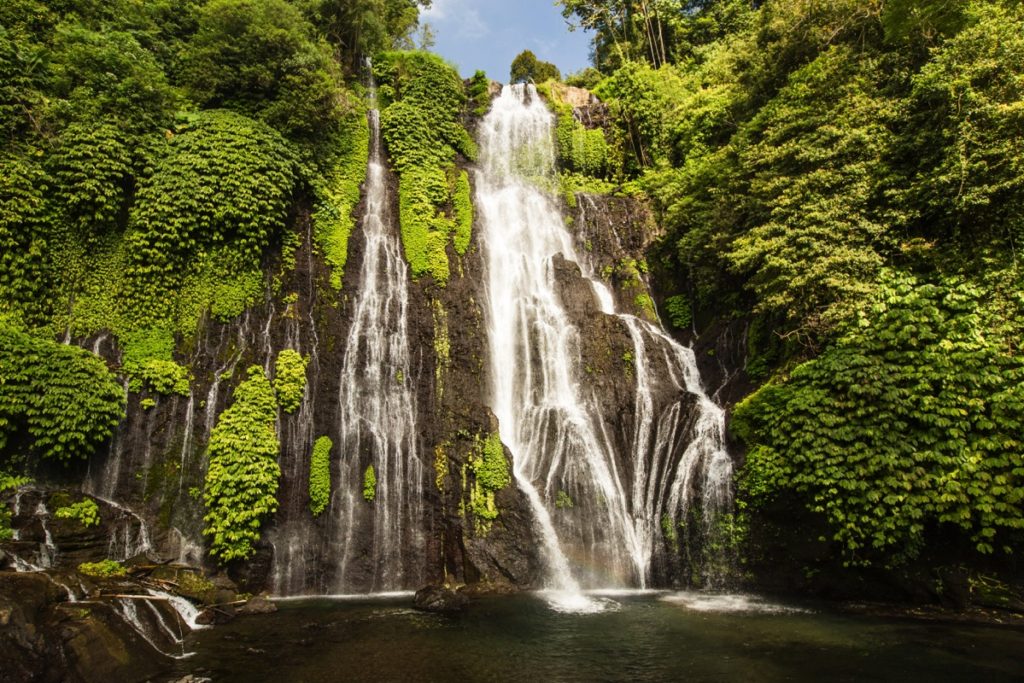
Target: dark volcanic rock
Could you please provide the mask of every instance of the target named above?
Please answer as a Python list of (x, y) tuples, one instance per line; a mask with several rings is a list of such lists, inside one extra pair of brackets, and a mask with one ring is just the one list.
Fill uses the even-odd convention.
[(238, 614), (243, 615), (270, 614), (278, 611), (277, 606), (272, 602), (264, 597), (258, 596), (251, 599), (244, 605), (238, 609)]
[(123, 619), (109, 602), (68, 603), (66, 592), (45, 574), (0, 572), (0, 683), (44, 682), (97, 683), (146, 681), (166, 672), (170, 662)]
[(469, 598), (460, 592), (456, 591), (444, 586), (427, 586), (417, 591), (414, 598), (414, 606), (420, 610), (439, 613), (457, 613), (462, 611), (469, 605)]

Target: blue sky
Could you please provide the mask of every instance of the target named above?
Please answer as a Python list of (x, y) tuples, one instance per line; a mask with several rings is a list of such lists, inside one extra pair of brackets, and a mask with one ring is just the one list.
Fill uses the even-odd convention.
[(435, 32), (436, 42), (433, 50), (458, 66), (461, 74), (468, 78), (478, 69), (483, 69), (491, 79), (503, 82), (508, 80), (511, 62), (517, 54), (526, 49), (532, 50), (540, 60), (553, 62), (565, 75), (582, 69), (589, 65), (589, 35), (580, 30), (571, 33), (554, 0), (433, 0), (431, 9), (421, 12), (420, 23), (429, 23)]

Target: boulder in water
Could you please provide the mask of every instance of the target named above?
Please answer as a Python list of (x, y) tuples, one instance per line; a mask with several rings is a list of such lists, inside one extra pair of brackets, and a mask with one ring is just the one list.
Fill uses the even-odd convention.
[(238, 614), (248, 615), (259, 614), (268, 614), (278, 612), (277, 606), (265, 597), (258, 596), (251, 599), (244, 605), (238, 609)]
[(438, 613), (455, 613), (463, 611), (469, 605), (469, 598), (461, 592), (456, 591), (446, 586), (433, 585), (422, 588), (416, 592), (414, 599), (414, 607), (420, 610)]

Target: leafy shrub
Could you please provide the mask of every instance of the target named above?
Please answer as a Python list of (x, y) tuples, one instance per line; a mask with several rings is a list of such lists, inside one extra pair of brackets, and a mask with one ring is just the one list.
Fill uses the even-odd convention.
[(491, 105), (490, 88), (490, 80), (487, 76), (484, 71), (478, 70), (470, 80), (466, 89), (470, 107), (470, 111), (476, 116), (481, 117), (485, 115), (489, 110)]
[(57, 200), (72, 223), (78, 226), (83, 237), (115, 228), (125, 206), (133, 179), (131, 154), (123, 132), (114, 124), (74, 124), (61, 131), (57, 147), (49, 162), (50, 172), (57, 185)]
[(123, 351), (123, 361), (122, 370), (130, 380), (129, 387), (132, 391), (141, 391), (144, 384), (157, 393), (168, 395), (175, 393), (188, 397), (190, 391), (190, 374), (188, 369), (173, 360), (174, 340), (173, 334), (169, 330), (161, 328), (145, 328), (124, 334), (122, 341)]
[(89, 562), (78, 564), (78, 571), (82, 574), (96, 578), (117, 578), (127, 576), (127, 569), (119, 562), (110, 559), (106, 559), (95, 563)]
[(0, 451), (10, 444), (25, 444), (30, 452), (44, 458), (65, 461), (87, 457), (110, 436), (124, 415), (125, 401), (123, 389), (101, 359), (82, 349), (35, 338), (0, 321), (0, 399)]
[(54, 516), (61, 519), (72, 519), (77, 520), (83, 527), (99, 526), (101, 521), (98, 506), (94, 500), (88, 498), (70, 505), (57, 508), (54, 513)]
[(314, 38), (314, 30), (297, 8), (284, 0), (212, 0), (200, 10), (198, 32), (189, 42), (184, 58), (183, 80), (194, 99), (203, 106), (228, 108), (265, 121), (288, 137), (313, 142), (335, 129), (344, 112), (340, 70), (331, 57), (331, 50), (325, 42)]
[(203, 495), (206, 508), (204, 535), (210, 537), (210, 553), (222, 562), (252, 557), (259, 539), (261, 522), (277, 510), (278, 502), (276, 498), (280, 469), (277, 460), (279, 445), (275, 429), (277, 409), (273, 389), (262, 368), (254, 365), (248, 371), (248, 378), (235, 389), (232, 405), (221, 414), (211, 434), (208, 449), (209, 463)]
[(5, 309), (31, 314), (36, 319), (42, 313), (40, 302), (47, 266), (48, 245), (47, 238), (50, 228), (50, 211), (45, 194), (48, 184), (46, 176), (36, 163), (26, 158), (0, 152), (0, 313)]
[(273, 131), (260, 123), (229, 111), (207, 111), (199, 114), (172, 142), (170, 152), (157, 166), (153, 175), (140, 188), (132, 218), (132, 231), (129, 237), (130, 271), (135, 277), (146, 281), (187, 269), (194, 258), (204, 250), (230, 244), (230, 251), (224, 254), (231, 266), (240, 267), (259, 262), (275, 231), (283, 226), (289, 207), (296, 175), (295, 159), (287, 144)]
[(309, 483), (310, 509), (314, 516), (319, 516), (326, 508), (329, 503), (331, 490), (330, 461), (330, 454), (333, 444), (330, 438), (326, 436), (318, 437), (314, 445), (311, 458)]
[(670, 322), (676, 329), (685, 330), (690, 327), (692, 320), (692, 314), (690, 300), (684, 295), (677, 295), (666, 298), (664, 308), (668, 315)]
[(285, 349), (279, 353), (275, 363), (275, 371), (273, 384), (279, 406), (286, 413), (292, 413), (300, 407), (305, 392), (306, 380), (306, 367), (310, 359), (291, 349)]
[(476, 148), (460, 121), (465, 101), (464, 86), (456, 71), (436, 56), (421, 52), (390, 52), (379, 56), (373, 70), (381, 85), (382, 101), (387, 104), (381, 115), (381, 130), (391, 159), (399, 175), (399, 200), (400, 222), (404, 250), (414, 278), (429, 273), (439, 285), (446, 285), (450, 273), (446, 247), (454, 235), (458, 249), (469, 243), (467, 224), (471, 227), (467, 202), (468, 178), (464, 181), (453, 165), (456, 152), (472, 160), (476, 155)]
[(604, 133), (601, 129), (586, 129), (570, 112), (558, 114), (556, 129), (556, 138), (560, 168), (587, 176), (596, 177), (604, 177), (608, 169), (609, 148)]
[(914, 556), (928, 540), (928, 534), (943, 525), (968, 533), (979, 553), (991, 553), (998, 545), (1008, 552), (1024, 527), (1024, 446), (1020, 437), (1024, 423), (1024, 362), (1014, 350), (1024, 322), (1024, 304), (1018, 292), (994, 306), (977, 286), (957, 281), (927, 283), (905, 275), (889, 274), (889, 281), (880, 290), (871, 308), (819, 357), (796, 368), (787, 381), (772, 382), (742, 402), (735, 411), (733, 430), (751, 447), (742, 478), (744, 491), (757, 504), (794, 492), (813, 513), (824, 515), (851, 563), (897, 563)]
[[(109, 24), (96, 31), (77, 22), (65, 22), (57, 27), (54, 38), (52, 90), (56, 98), (54, 105), (56, 117), (64, 121), (84, 125), (98, 121), (104, 121), (120, 130), (122, 135), (138, 140), (138, 136), (152, 136), (157, 138), (171, 123), (178, 99), (176, 92), (168, 83), (164, 72), (152, 52), (143, 47), (130, 31), (110, 30)], [(134, 154), (144, 151), (136, 148)]]

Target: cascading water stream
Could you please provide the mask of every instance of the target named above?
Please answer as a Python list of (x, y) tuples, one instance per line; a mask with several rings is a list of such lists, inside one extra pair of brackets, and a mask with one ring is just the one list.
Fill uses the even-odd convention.
[[(729, 507), (731, 464), (724, 447), (723, 412), (703, 393), (692, 352), (671, 339), (658, 326), (615, 310), (613, 293), (593, 276), (591, 265), (578, 257), (553, 197), (541, 188), (554, 180), (553, 117), (532, 86), (506, 86), (482, 123), (480, 134), (481, 166), (477, 180), (477, 204), (482, 220), (487, 276), (488, 323), (493, 409), (499, 420), (502, 438), (513, 454), (515, 479), (533, 506), (548, 568), (547, 588), (564, 595), (579, 594), (579, 589), (615, 586), (646, 587), (663, 515), (676, 519), (687, 510), (696, 487), (704, 491), (704, 510), (711, 515)], [(632, 436), (622, 454), (610, 434), (598, 400), (587, 383), (580, 356), (580, 334), (560, 301), (556, 285), (554, 259), (559, 256), (580, 266), (603, 313), (619, 317), (632, 337), (635, 396)], [(695, 428), (683, 429), (682, 400), (695, 404)], [(558, 514), (556, 501), (566, 495), (576, 503), (577, 515)], [(665, 387), (666, 375), (673, 400), (656, 400), (655, 387)], [(698, 486), (694, 474), (704, 474)]]
[[(338, 421), (339, 437), (335, 447), (340, 466), (332, 502), (331, 558), (338, 566), (330, 589), (340, 594), (354, 590), (390, 591), (415, 586), (421, 580), (425, 543), (422, 530), (424, 469), (418, 456), (415, 401), (408, 335), (408, 272), (392, 219), (380, 136), (379, 111), (370, 110), (371, 151), (365, 188), (366, 209), (363, 221), (364, 251), (352, 322), (348, 334), (340, 380)], [(358, 579), (350, 566), (367, 550), (360, 543), (358, 530), (372, 524), (372, 542), (368, 568), (372, 583), (367, 585), (365, 570)], [(375, 469), (376, 485), (372, 502), (364, 499), (363, 482), (368, 465)], [(375, 90), (371, 83), (371, 107), (375, 107)]]

